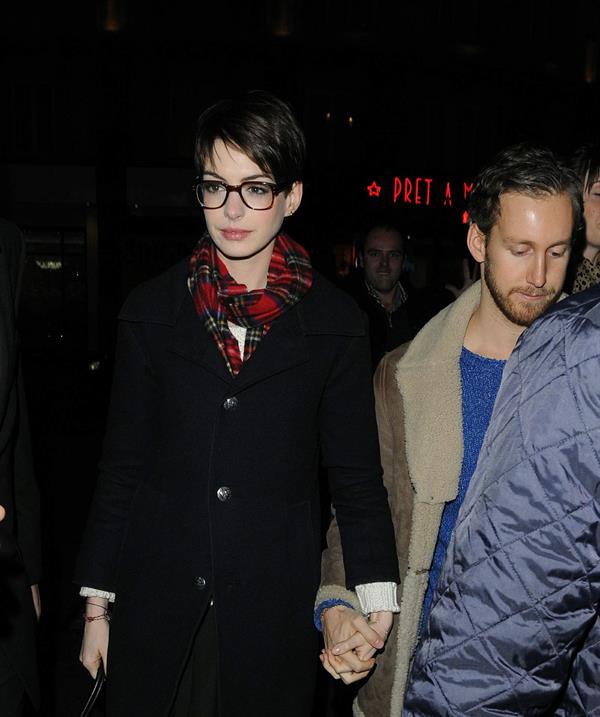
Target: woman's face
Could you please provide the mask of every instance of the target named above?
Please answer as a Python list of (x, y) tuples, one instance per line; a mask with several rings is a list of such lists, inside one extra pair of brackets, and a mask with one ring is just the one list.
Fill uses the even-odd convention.
[(589, 248), (600, 252), (600, 178), (597, 179), (590, 188), (589, 192), (584, 192), (584, 216), (586, 232), (586, 243)]
[[(273, 247), (272, 242), (280, 230), (284, 217), (294, 212), (300, 203), (302, 195), (302, 182), (296, 182), (286, 195), (283, 191), (276, 195), (272, 207), (267, 210), (254, 210), (247, 207), (237, 192), (230, 192), (223, 207), (216, 209), (204, 209), (204, 213), (207, 229), (225, 264), (229, 266), (228, 260), (253, 259), (254, 264), (257, 260), (267, 268), (270, 262)], [(245, 181), (274, 182), (274, 178), (262, 170), (244, 153), (232, 146), (226, 144), (221, 140), (217, 140), (211, 157), (204, 169), (202, 179), (207, 180), (215, 179), (229, 185), (238, 185)]]

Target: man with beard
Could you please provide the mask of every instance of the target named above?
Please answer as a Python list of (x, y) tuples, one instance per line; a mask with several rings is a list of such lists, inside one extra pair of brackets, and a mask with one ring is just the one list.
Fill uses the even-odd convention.
[[(378, 668), (360, 690), (354, 705), (355, 716), (381, 717), (401, 714), (408, 671), (421, 629), (427, 620), (436, 583), (461, 505), (476, 466), (506, 362), (522, 332), (561, 296), (573, 236), (581, 215), (581, 195), (577, 176), (547, 150), (520, 144), (502, 151), (479, 175), (470, 199), (467, 247), (480, 267), (482, 278), (426, 324), (412, 341), (385, 355), (374, 376), (382, 463), (395, 526), (401, 583), (398, 587), (399, 617), (378, 660)], [(365, 639), (367, 622), (360, 614), (356, 593), (345, 588), (346, 583), (336, 522), (328, 532), (328, 548), (323, 559), (323, 580), (316, 604), (316, 617), (323, 627), (326, 648), (321, 655), (322, 664), (332, 675), (349, 683), (367, 676), (369, 663), (362, 670), (360, 661), (371, 657), (376, 646)], [(387, 585), (382, 582), (380, 599), (371, 598), (368, 613), (390, 609)]]

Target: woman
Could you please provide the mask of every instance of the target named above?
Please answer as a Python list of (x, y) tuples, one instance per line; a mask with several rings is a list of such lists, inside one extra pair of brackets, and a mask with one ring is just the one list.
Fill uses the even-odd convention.
[[(75, 576), (88, 600), (81, 659), (91, 673), (108, 660), (107, 717), (310, 715), (318, 644), (312, 621), (312, 605), (319, 582), (320, 545), (318, 467), (319, 453), (327, 467), (352, 584), (397, 580), (397, 564), (385, 490), (381, 484), (367, 338), (361, 315), (349, 299), (312, 270), (306, 250), (279, 231), (284, 219), (299, 208), (305, 140), (288, 106), (271, 95), (257, 92), (210, 107), (199, 119), (196, 139), (197, 195), (208, 229), (190, 258), (134, 291), (121, 311), (113, 393), (99, 481)], [(115, 600), (110, 625), (106, 613), (109, 600)]]
[(583, 229), (585, 233), (582, 255), (576, 269), (576, 273), (572, 292), (577, 293), (600, 283), (600, 145), (584, 145), (577, 150), (573, 157), (572, 164), (582, 183), (583, 195), (584, 225)]

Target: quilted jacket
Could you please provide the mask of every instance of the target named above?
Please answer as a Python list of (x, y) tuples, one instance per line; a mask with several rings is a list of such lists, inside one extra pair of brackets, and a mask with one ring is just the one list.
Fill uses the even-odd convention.
[(600, 286), (561, 302), (523, 335), (507, 365), (475, 475), (460, 514), (438, 586), (428, 626), (415, 658), (403, 715), (560, 715), (600, 715), (600, 435)]

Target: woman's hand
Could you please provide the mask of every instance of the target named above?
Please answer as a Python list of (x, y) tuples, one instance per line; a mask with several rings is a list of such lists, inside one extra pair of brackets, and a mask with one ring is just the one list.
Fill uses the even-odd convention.
[(91, 676), (95, 679), (101, 661), (107, 674), (107, 655), (109, 639), (109, 622), (106, 618), (108, 601), (105, 599), (94, 597), (91, 602), (86, 602), (86, 617), (95, 617), (99, 618), (92, 621), (86, 621), (85, 625), (80, 654), (80, 660)]
[(377, 650), (383, 648), (387, 631), (383, 634), (383, 630), (380, 625), (372, 626), (367, 621), (360, 613), (344, 606), (338, 605), (323, 611), (322, 616), (323, 632), (325, 647), (320, 658), (324, 668), (336, 679), (341, 679), (347, 684), (365, 678), (376, 663), (373, 656)]

